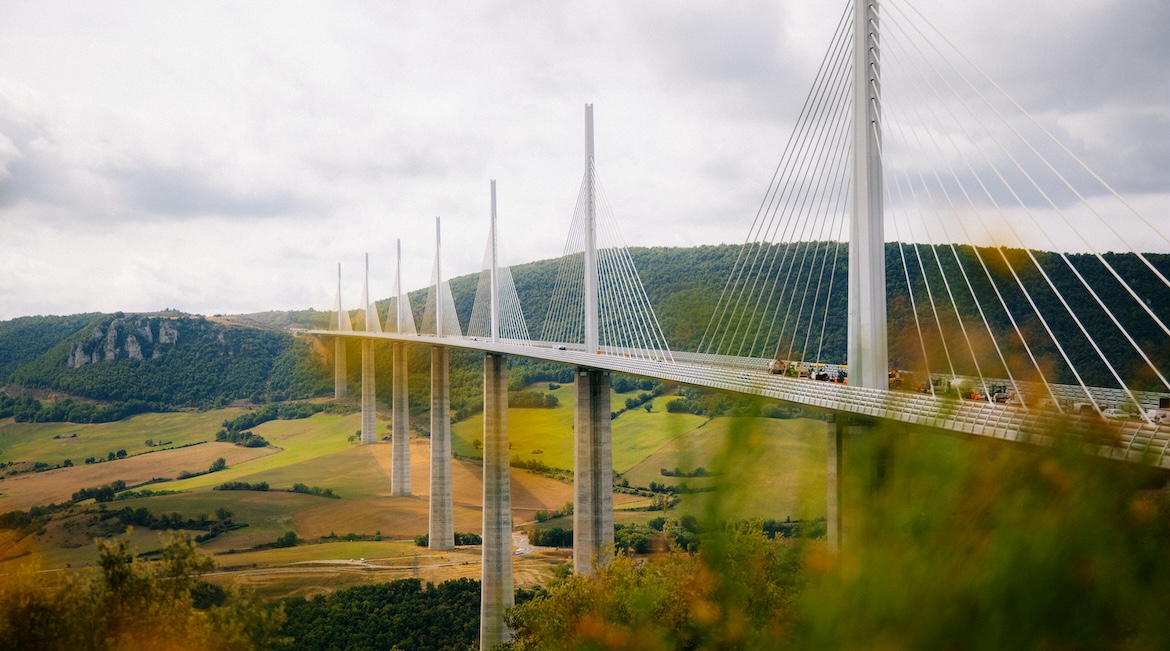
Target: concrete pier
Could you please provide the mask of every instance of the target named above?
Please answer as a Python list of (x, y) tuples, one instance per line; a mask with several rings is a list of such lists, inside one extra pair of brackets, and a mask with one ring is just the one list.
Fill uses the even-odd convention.
[(611, 426), (610, 409), (610, 377), (608, 372), (578, 367), (576, 378), (576, 396), (574, 458), (574, 548), (573, 559), (576, 572), (583, 575), (591, 574), (595, 566), (601, 566), (608, 562), (606, 555), (612, 547), (614, 539), (613, 514)]
[(344, 337), (335, 337), (335, 399), (345, 398), (348, 394), (347, 382), (346, 353), (346, 341)]
[(486, 353), (484, 358), (484, 441), (483, 478), (483, 527), (480, 649), (485, 651), (509, 639), (511, 634), (505, 625), (503, 617), (506, 610), (514, 605), (512, 562), (508, 425), (507, 420), (508, 384), (507, 359), (502, 355)]
[(407, 356), (406, 345), (401, 342), (394, 342), (393, 347), (392, 434), (393, 457), (391, 479), (391, 495), (396, 496), (411, 496), (409, 416), (409, 410), (407, 386)]
[(429, 541), (428, 545), (430, 550), (450, 550), (454, 548), (453, 497), (452, 478), (450, 414), (449, 349), (436, 346), (431, 348), (431, 401)]
[(840, 483), (842, 464), (842, 429), (837, 421), (837, 417), (831, 414), (826, 427), (827, 439), (827, 540), (829, 553), (837, 553), (841, 544), (841, 514), (840, 505), (841, 487)]
[(373, 345), (373, 341), (364, 338), (361, 343), (362, 359), (361, 408), (361, 444), (372, 444), (377, 442), (376, 419), (376, 400), (374, 371), (375, 365)]

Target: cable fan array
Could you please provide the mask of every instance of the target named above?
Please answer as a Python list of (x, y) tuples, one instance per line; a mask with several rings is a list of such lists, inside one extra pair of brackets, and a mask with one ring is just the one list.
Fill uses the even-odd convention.
[(333, 312), (331, 316), (330, 329), (342, 332), (352, 332), (352, 325), (348, 312), (344, 310), (342, 306), (341, 283), (341, 265), (338, 263), (338, 281), (334, 304)]
[[(420, 333), (433, 335), (438, 334), (448, 337), (462, 337), (462, 332), (449, 283), (445, 278), (440, 281), (440, 262), (437, 254), (427, 292), (426, 301), (421, 326)], [(436, 329), (437, 324), (441, 324), (441, 332)]]
[[(530, 343), (529, 333), (509, 267), (496, 264), (497, 298), (499, 302), (497, 321), (497, 333), (500, 340), (526, 344)], [(490, 338), (492, 334), (492, 284), (493, 252), (498, 261), (499, 246), (495, 229), (489, 229), (489, 235), (468, 329), (468, 336), (479, 338)]]
[(363, 307), (363, 313), (364, 321), (363, 330), (368, 332), (382, 333), (381, 321), (376, 304), (370, 297), (369, 286), (369, 254), (365, 255), (365, 273), (363, 286), (361, 303)]
[[(908, 307), (915, 319), (914, 338), (891, 350), (891, 357), (908, 368), (917, 367), (940, 376), (970, 376), (976, 394), (986, 398), (1018, 396), (1022, 403), (1045, 401), (1061, 409), (1080, 400), (1096, 411), (1124, 406), (1145, 416), (1143, 408), (1157, 406), (1157, 392), (1170, 391), (1164, 372), (1170, 359), (1165, 337), (1170, 336), (1170, 256), (1145, 254), (1135, 244), (1166, 249), (1170, 239), (1128, 203), (958, 50), (909, 2), (891, 2), (886, 21), (883, 56), (885, 133), (887, 232), (899, 243), (895, 265), (905, 282)], [(937, 378), (922, 388), (937, 393)], [(1103, 246), (1128, 253), (1103, 253)]]
[(849, 101), (851, 12), (846, 11), (838, 24), (830, 49), (826, 53), (790, 138), (723, 289), (698, 350), (707, 363), (749, 365), (758, 358), (845, 363), (847, 248), (843, 242), (848, 224)]
[(394, 282), (393, 284), (394, 295), (390, 297), (383, 332), (413, 335), (416, 334), (414, 315), (409, 300), (409, 295), (401, 291), (401, 240), (396, 243), (397, 251)]
[[(890, 0), (881, 19), (882, 127), (878, 134), (884, 169), (887, 301), (892, 385), (970, 398), (1099, 411), (1112, 407), (1141, 415), (1170, 389), (1164, 369), (1170, 368), (1170, 256), (1142, 251), (1170, 249), (1167, 234), (1137, 211), (963, 55), (910, 2)], [(850, 90), (851, 15), (845, 13), (709, 325), (701, 349), (715, 363), (763, 357), (801, 363), (845, 363), (847, 247), (843, 237), (848, 186)]]
[[(591, 167), (585, 174), (591, 174), (597, 197), (596, 236), (598, 290), (598, 339), (599, 353), (673, 362), (671, 352), (628, 250), (620, 236), (611, 207), (594, 171)], [(563, 255), (559, 262), (557, 275), (542, 333), (542, 341), (578, 348), (584, 346), (585, 295), (584, 288), (585, 238), (588, 219), (587, 198), (588, 178), (583, 178)]]

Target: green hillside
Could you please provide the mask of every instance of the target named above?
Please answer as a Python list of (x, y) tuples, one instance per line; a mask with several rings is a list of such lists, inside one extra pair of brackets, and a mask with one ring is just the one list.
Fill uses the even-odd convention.
[[(26, 317), (0, 323), (0, 382), (20, 388), (47, 390), (120, 406), (95, 417), (95, 407), (79, 405), (44, 413), (43, 418), (84, 422), (121, 417), (146, 410), (222, 406), (241, 399), (260, 403), (329, 395), (332, 383), (333, 349), (332, 342), (293, 337), (288, 327), (328, 328), (330, 313), (305, 310), (208, 318), (166, 312), (148, 315), (76, 315), (65, 317)], [(1082, 331), (1087, 332), (1117, 368), (1124, 369), (1136, 388), (1158, 388), (1158, 379), (1140, 371), (1145, 363), (1112, 324), (1118, 318), (1159, 368), (1170, 365), (1170, 345), (1159, 326), (1129, 296), (1096, 257), (944, 245), (912, 247), (889, 242), (886, 252), (891, 365), (912, 370), (923, 366), (923, 346), (916, 333), (913, 304), (922, 319), (928, 287), (939, 299), (943, 327), (957, 333), (960, 321), (968, 326), (972, 347), (984, 355), (980, 370), (985, 377), (1005, 374), (982, 324), (987, 319), (1006, 358), (1025, 370), (1030, 353), (1059, 381), (1074, 382), (1071, 371), (1045, 333), (1051, 329), (1087, 383), (1112, 387), (1113, 378)], [(688, 248), (631, 248), (630, 252), (671, 346), (676, 350), (694, 350), (702, 340), (727, 279), (745, 250), (741, 245), (713, 245)], [(555, 258), (518, 265), (511, 269), (531, 334), (540, 338), (559, 263)], [(474, 352), (452, 352), (452, 410), (460, 421), (481, 410), (482, 357)], [(1153, 298), (1147, 308), (1170, 323), (1170, 290), (1133, 254), (1106, 254), (1106, 258), (1136, 291)], [(846, 325), (845, 293), (838, 287), (830, 296), (827, 282), (812, 300), (829, 306), (817, 352), (823, 361), (844, 361)], [(771, 274), (781, 278), (806, 256), (837, 246), (835, 277), (846, 278), (844, 244), (812, 243), (755, 247), (746, 253), (765, 257), (784, 252)], [(410, 406), (417, 417), (429, 408), (429, 350), (423, 345), (408, 348)], [(769, 358), (776, 349), (775, 337), (748, 341), (745, 335), (715, 331), (724, 340), (720, 349)], [(509, 362), (513, 375), (529, 381), (565, 381), (566, 369), (515, 358)], [(449, 281), (464, 329), (472, 311), (477, 275), (465, 275)], [(391, 346), (376, 343), (375, 381), (380, 402), (391, 402)], [(783, 296), (751, 312), (742, 308), (724, 321), (750, 333), (754, 324), (771, 322)], [(922, 329), (933, 369), (943, 368), (944, 340), (930, 322)], [(1002, 301), (1016, 316), (1028, 313), (1035, 302), (1046, 318), (1020, 317), (1017, 325), (1030, 336), (1030, 352), (1020, 344)], [(346, 352), (351, 395), (356, 395), (360, 380), (360, 347), (350, 344)], [(968, 354), (953, 342), (945, 358), (957, 373), (976, 373)], [(966, 274), (977, 295), (991, 297), (991, 277), (1001, 294), (975, 302), (966, 286), (944, 287), (939, 267), (952, 279)], [(920, 258), (933, 262), (908, 285), (901, 260)], [(1096, 288), (1112, 317), (1079, 286), (1078, 273)], [(425, 289), (409, 295), (417, 323), (425, 307)], [(1170, 255), (1149, 254), (1147, 260), (1170, 275)], [(1076, 308), (1078, 319), (1074, 321), (1048, 283)], [(0, 403), (0, 418), (17, 413), (12, 405)], [(742, 282), (753, 282), (760, 272), (747, 269)], [(955, 309), (940, 298), (954, 294)], [(1010, 260), (1015, 276), (1001, 260)], [(359, 312), (349, 314), (361, 326)], [(803, 340), (792, 348), (799, 356)], [(26, 405), (23, 414), (39, 411)], [(1032, 257), (1045, 272), (1036, 271)]]
[[(149, 403), (151, 410), (182, 407), (214, 408), (242, 398), (260, 402), (301, 399), (328, 392), (331, 378), (322, 360), (313, 355), (311, 341), (295, 339), (290, 333), (251, 327), (228, 326), (196, 315), (118, 315), (80, 315), (40, 324), (38, 341), (44, 349), (49, 333), (71, 330), (34, 358), (19, 365), (5, 376), (8, 382), (27, 389), (45, 389), (105, 403)], [(83, 402), (71, 405), (71, 411), (41, 416), (46, 420), (93, 421), (94, 405)], [(30, 340), (30, 326), (19, 330)]]
[(0, 380), (4, 380), (16, 369), (32, 361), (67, 338), (73, 335), (100, 315), (96, 313), (87, 313), (67, 316), (33, 316), (16, 318), (8, 321), (0, 321)]

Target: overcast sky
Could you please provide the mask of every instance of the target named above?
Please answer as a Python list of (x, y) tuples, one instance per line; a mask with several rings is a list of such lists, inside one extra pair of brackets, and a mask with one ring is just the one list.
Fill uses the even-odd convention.
[[(403, 240), (405, 287), (426, 285), (433, 260), (434, 216), (443, 216), (444, 264), (448, 276), (479, 271), (486, 235), (489, 179), (497, 178), (500, 228), (507, 262), (518, 263), (561, 254), (582, 173), (583, 105), (594, 103), (598, 172), (628, 244), (681, 246), (742, 241), (844, 6), (841, 2), (779, 0), (731, 2), (342, 2), (0, 2), (0, 320), (22, 315), (173, 308), (205, 314), (331, 306), (337, 262), (342, 263), (347, 306), (356, 309), (363, 253), (370, 252), (374, 295), (389, 296), (395, 237)], [(1163, 0), (990, 0), (970, 3), (920, 0), (915, 4), (991, 76), (1158, 224), (1170, 223), (1170, 6)]]

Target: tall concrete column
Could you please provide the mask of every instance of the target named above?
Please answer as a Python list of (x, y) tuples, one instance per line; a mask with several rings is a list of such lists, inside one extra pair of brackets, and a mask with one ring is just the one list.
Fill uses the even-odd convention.
[(361, 414), (361, 444), (372, 444), (377, 442), (376, 419), (376, 400), (374, 371), (375, 365), (375, 359), (372, 340), (362, 339), (361, 343), (362, 359)]
[(444, 347), (434, 346), (431, 352), (431, 430), (429, 534), (429, 550), (450, 550), (454, 548), (453, 504), (450, 417), (449, 350)]
[(506, 357), (500, 354), (484, 353), (484, 421), (483, 496), (483, 527), (480, 649), (485, 651), (509, 639), (511, 635), (503, 619), (506, 610), (514, 605), (512, 557), (508, 428), (507, 424), (508, 380)]
[(335, 399), (345, 398), (348, 394), (346, 359), (346, 342), (344, 337), (335, 337)]
[(595, 160), (593, 118), (593, 106), (587, 103), (585, 110), (585, 193), (586, 208), (584, 232), (584, 295), (583, 299), (584, 321), (583, 325), (585, 350), (588, 353), (600, 352), (599, 327), (599, 281), (596, 245), (597, 226), (596, 221)]
[(829, 551), (836, 554), (840, 548), (842, 538), (840, 509), (842, 456), (842, 429), (835, 415), (830, 415), (826, 428), (827, 438), (827, 539)]
[(852, 83), (852, 189), (848, 274), (847, 360), (850, 385), (885, 390), (888, 386), (888, 354), (886, 320), (885, 262), (881, 144), (879, 25), (878, 0), (854, 0)]
[(411, 496), (409, 417), (409, 410), (407, 386), (407, 354), (405, 342), (394, 342), (393, 347), (393, 380), (392, 403), (393, 414), (392, 427), (392, 449), (393, 457), (391, 479), (391, 494), (395, 496)]
[(613, 514), (611, 424), (610, 411), (610, 378), (608, 372), (578, 367), (576, 378), (576, 394), (574, 459), (574, 566), (579, 574), (590, 575), (594, 567), (603, 565), (609, 560), (604, 555), (607, 549), (612, 547), (614, 539)]

